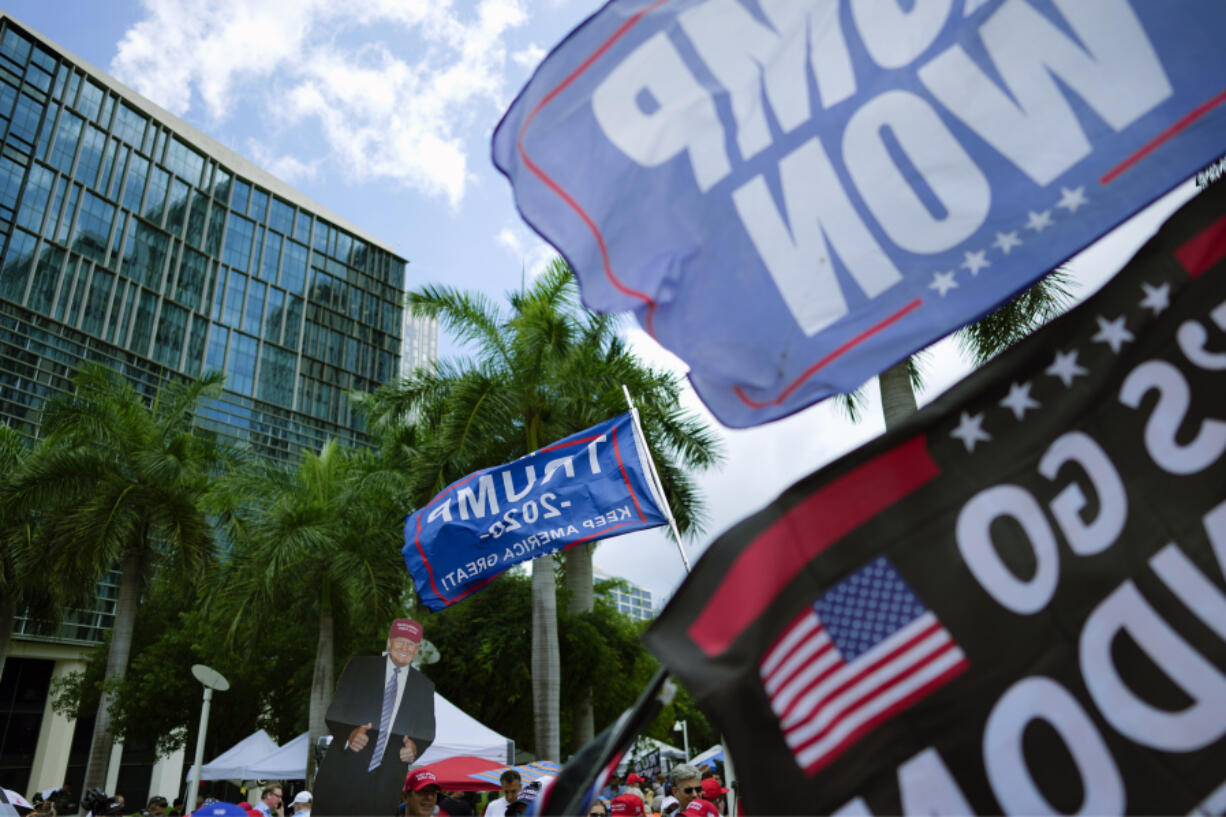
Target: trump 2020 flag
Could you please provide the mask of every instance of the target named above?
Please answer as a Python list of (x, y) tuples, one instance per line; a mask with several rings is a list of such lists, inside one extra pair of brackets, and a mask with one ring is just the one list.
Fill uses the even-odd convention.
[(475, 593), (512, 565), (591, 541), (666, 524), (663, 498), (659, 493), (631, 413), (627, 413), (570, 436), (508, 464), (476, 472), (448, 486), (422, 508), (406, 516), (403, 558), (414, 580), (420, 601), (432, 610), (439, 610)]
[(1173, 186), (1226, 152), (1226, 3), (1214, 0), (612, 0), (550, 52), (493, 134), (493, 157), (527, 222), (565, 256), (579, 278), (585, 304), (598, 311), (633, 311), (652, 337), (686, 361), (697, 392), (721, 422), (739, 428), (784, 416), (836, 392), (850, 392), (882, 369), (991, 310)]
[(748, 814), (1226, 814), (1226, 253), (1226, 185), (1218, 183), (1184, 206), (1119, 274), (1091, 299), (1006, 352), (889, 433), (797, 483), (712, 543), (645, 637), (650, 650), (684, 683), (726, 741)]

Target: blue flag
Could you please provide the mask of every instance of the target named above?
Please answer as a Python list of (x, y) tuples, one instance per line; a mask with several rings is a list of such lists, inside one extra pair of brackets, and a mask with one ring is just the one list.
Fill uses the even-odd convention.
[(853, 390), (874, 374), (990, 310), (1226, 151), (1226, 3), (1216, 0), (656, 0), (612, 0), (554, 48), (512, 105), (493, 136), (493, 159), (510, 181), (523, 217), (565, 256), (579, 277), (586, 305), (598, 311), (633, 310), (648, 333), (689, 363), (695, 389), (722, 423), (741, 428), (785, 416), (833, 393)]
[(666, 524), (663, 502), (650, 475), (646, 449), (638, 438), (632, 416), (628, 413), (572, 435), (506, 465), (479, 471), (451, 484), (422, 508), (406, 517), (403, 555), (422, 603), (434, 612), (459, 601), (478, 590), (513, 565), (587, 542)]

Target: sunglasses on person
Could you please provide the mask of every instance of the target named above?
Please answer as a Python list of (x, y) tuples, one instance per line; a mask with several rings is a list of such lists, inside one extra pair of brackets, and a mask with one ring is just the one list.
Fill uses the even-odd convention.
[(686, 794), (702, 794), (702, 786), (695, 786), (693, 787), (686, 787), (682, 789), (682, 792)]

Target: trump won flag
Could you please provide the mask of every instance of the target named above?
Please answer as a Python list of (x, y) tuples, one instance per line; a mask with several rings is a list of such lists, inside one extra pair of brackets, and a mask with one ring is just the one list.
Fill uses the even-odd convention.
[(402, 555), (413, 578), (421, 603), (436, 611), (462, 600), (483, 587), (513, 565), (588, 542), (666, 524), (665, 500), (657, 487), (646, 450), (630, 412), (550, 444), (511, 463), (476, 472), (448, 486), (422, 508), (406, 516)]
[(1226, 185), (1218, 184), (1185, 205), (1103, 291), (999, 357), (890, 433), (806, 478), (713, 543), (645, 637), (651, 650), (691, 691), (730, 746), (747, 814), (1226, 813)]
[(585, 304), (598, 311), (632, 311), (649, 334), (688, 363), (694, 388), (721, 422), (740, 428), (785, 416), (835, 392), (849, 392), (886, 367), (990, 310), (1226, 151), (1226, 2), (1210, 0), (611, 0), (552, 51), (514, 102), (493, 136), (493, 160), (510, 181), (523, 218), (564, 255), (579, 278)]

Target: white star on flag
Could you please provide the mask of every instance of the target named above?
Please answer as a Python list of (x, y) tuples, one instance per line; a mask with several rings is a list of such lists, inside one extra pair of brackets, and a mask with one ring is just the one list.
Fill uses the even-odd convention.
[(967, 452), (973, 452), (977, 441), (991, 441), (991, 436), (982, 429), (983, 414), (970, 415), (966, 412), (962, 412), (960, 421), (957, 427), (952, 431), (950, 436), (959, 439), (963, 442)]
[(996, 239), (993, 245), (1006, 255), (1009, 255), (1013, 248), (1019, 246), (1023, 243), (1015, 230), (1007, 233), (997, 232)]
[(940, 296), (944, 297), (950, 289), (957, 288), (958, 284), (955, 280), (956, 270), (948, 270), (950, 271), (934, 273), (933, 280), (929, 285), (929, 288), (938, 290)]
[(1076, 363), (1078, 352), (1075, 350), (1070, 352), (1057, 352), (1053, 364), (1044, 371), (1049, 375), (1059, 378), (1066, 387), (1071, 386), (1073, 380), (1076, 376), (1089, 374), (1087, 370)]
[(1129, 342), (1135, 339), (1134, 335), (1126, 328), (1125, 317), (1121, 315), (1113, 321), (1108, 321), (1102, 316), (1097, 317), (1099, 331), (1090, 339), (1095, 342), (1105, 343), (1110, 346), (1113, 353), (1118, 354), (1124, 343)]
[(1014, 414), (1017, 420), (1022, 420), (1027, 410), (1040, 408), (1041, 404), (1030, 396), (1031, 385), (1029, 381), (1020, 385), (1016, 383), (1012, 384), (1008, 395), (1000, 401), (1000, 405), (1010, 409)]
[(1149, 308), (1156, 317), (1169, 306), (1170, 292), (1170, 283), (1165, 283), (1160, 286), (1151, 286), (1143, 282), (1141, 285), (1145, 295), (1139, 306), (1143, 308)]
[(1046, 228), (1052, 226), (1051, 211), (1046, 210), (1041, 213), (1030, 212), (1028, 221), (1026, 227), (1040, 233)]
[(1056, 206), (1067, 210), (1071, 213), (1075, 212), (1079, 207), (1087, 205), (1088, 201), (1084, 192), (1085, 188), (1082, 186), (1071, 190), (1067, 188), (1061, 188), (1062, 197)]
[(978, 272), (982, 269), (990, 266), (990, 262), (986, 258), (986, 251), (980, 251), (972, 252), (969, 251), (965, 252), (965, 259), (961, 266), (967, 268), (973, 276), (977, 276)]

